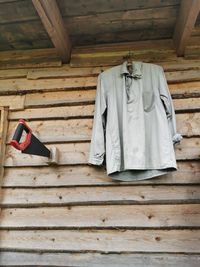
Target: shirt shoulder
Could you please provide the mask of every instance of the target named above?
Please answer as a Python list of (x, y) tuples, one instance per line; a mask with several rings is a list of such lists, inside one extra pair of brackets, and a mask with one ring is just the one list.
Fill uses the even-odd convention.
[(152, 63), (143, 62), (143, 66), (148, 69), (152, 69), (152, 70), (160, 72), (162, 69), (163, 71), (163, 67), (160, 65)]
[(120, 73), (120, 69), (121, 65), (117, 65), (119, 66), (115, 66), (105, 70), (102, 72), (101, 73), (101, 77), (104, 79), (111, 77), (113, 75), (118, 74)]

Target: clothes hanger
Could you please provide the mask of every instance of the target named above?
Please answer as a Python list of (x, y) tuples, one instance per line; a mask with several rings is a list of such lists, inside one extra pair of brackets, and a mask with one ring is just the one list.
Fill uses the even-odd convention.
[(129, 51), (129, 53), (122, 58), (125, 59), (127, 62), (127, 68), (130, 74), (131, 73), (133, 72), (133, 67), (132, 62), (134, 58), (133, 56), (134, 56), (133, 52)]

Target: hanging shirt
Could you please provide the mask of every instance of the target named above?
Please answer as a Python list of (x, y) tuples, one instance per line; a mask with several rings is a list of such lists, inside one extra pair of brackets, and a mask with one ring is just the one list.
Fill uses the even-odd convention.
[(137, 61), (132, 62), (133, 71), (131, 75), (127, 68), (127, 60), (123, 64), (110, 68), (99, 74), (97, 82), (94, 116), (88, 163), (94, 165), (103, 165), (104, 161), (106, 162), (107, 175), (114, 179), (125, 181), (140, 180), (146, 179), (165, 174), (171, 171), (176, 171), (177, 167), (174, 146), (182, 140), (182, 135), (176, 132), (176, 121), (174, 107), (165, 76), (163, 68), (159, 65)]

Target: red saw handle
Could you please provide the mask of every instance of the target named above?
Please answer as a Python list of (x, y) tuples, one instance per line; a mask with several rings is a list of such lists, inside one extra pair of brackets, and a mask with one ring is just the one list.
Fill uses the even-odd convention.
[[(10, 140), (10, 145), (11, 145), (17, 149), (22, 151), (28, 147), (31, 141), (32, 130), (30, 128), (26, 123), (25, 120), (21, 119), (20, 118), (19, 123), (16, 129), (13, 137), (11, 141)], [(25, 129), (26, 135), (25, 142), (19, 143), (23, 132)]]

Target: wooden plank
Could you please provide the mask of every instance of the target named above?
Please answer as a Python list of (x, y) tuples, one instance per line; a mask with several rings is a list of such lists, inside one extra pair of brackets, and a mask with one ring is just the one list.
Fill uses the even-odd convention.
[(175, 72), (168, 72), (166, 73), (166, 77), (169, 82), (183, 82), (194, 81), (198, 81), (199, 79), (200, 73), (200, 69), (196, 69), (198, 70), (186, 70)]
[(195, 27), (192, 32), (192, 35), (189, 40), (188, 44), (185, 49), (184, 56), (185, 59), (187, 60), (191, 59), (194, 60), (200, 58), (200, 46), (198, 45), (200, 42), (200, 27), (198, 26), (199, 27)]
[(2, 209), (0, 216), (1, 223), (0, 228), (3, 229), (22, 229), (49, 228), (53, 229), (68, 228), (86, 228), (90, 227), (95, 228), (120, 228), (118, 227), (129, 228), (135, 227), (142, 228), (152, 228), (157, 227), (161, 228), (182, 227), (199, 227), (200, 215), (200, 204), (193, 204), (167, 205), (112, 205), (90, 206), (59, 207), (39, 208), (35, 208), (29, 209), (25, 208), (15, 209), (14, 208)]
[(56, 67), (61, 66), (61, 62), (57, 55), (56, 56), (55, 48), (41, 49), (25, 49), (23, 50), (18, 48), (18, 50), (13, 52), (14, 51), (1, 51), (0, 54), (1, 61), (0, 64), (0, 70), (5, 71), (5, 69), (18, 69), (22, 68), (22, 69), (26, 68), (43, 67)]
[[(28, 70), (27, 79), (34, 79), (47, 78), (51, 77), (52, 78), (69, 77), (73, 77), (94, 76), (98, 75), (100, 72), (109, 68), (113, 66), (112, 65), (103, 67), (105, 66), (90, 68), (92, 67), (78, 68), (72, 68), (67, 64), (63, 64), (62, 66), (55, 68), (57, 67), (51, 68), (36, 68)], [(200, 67), (200, 60), (186, 60), (183, 58), (177, 58), (177, 62), (174, 63), (170, 62), (161, 62), (161, 66), (163, 67), (166, 72), (169, 71), (191, 70), (199, 69)]]
[(43, 107), (48, 106), (60, 106), (68, 104), (74, 104), (81, 103), (79, 104), (86, 103), (94, 103), (95, 100), (96, 90), (92, 89), (91, 90), (87, 90), (67, 91), (51, 92), (43, 93), (39, 93), (27, 94), (26, 96), (25, 103), (25, 107), (29, 108), (30, 107), (35, 107), (39, 106)]
[(52, 206), (77, 205), (81, 205), (118, 204), (148, 204), (153, 203), (157, 204), (188, 203), (200, 203), (200, 186), (194, 185), (181, 186), (177, 185), (170, 186), (168, 185), (135, 185), (129, 186), (123, 185), (115, 186), (89, 186), (79, 187), (57, 188), (2, 188), (2, 196), (1, 207), (24, 207), (45, 206), (49, 207)]
[(177, 112), (186, 111), (186, 110), (190, 111), (194, 111), (196, 110), (200, 111), (200, 98), (189, 98), (185, 99), (174, 99), (173, 101), (174, 107)]
[[(40, 107), (53, 106), (60, 106), (73, 104), (94, 103), (95, 101), (96, 90), (94, 89), (87, 90), (83, 89), (85, 90), (63, 91), (53, 92), (49, 92), (37, 93), (27, 94), (25, 100), (25, 107), (28, 108)], [(189, 84), (187, 90), (187, 91), (183, 89), (187, 86), (185, 85), (182, 89), (180, 83), (178, 86), (172, 85), (168, 86), (170, 87), (170, 91), (172, 98), (183, 98), (191, 96), (191, 101), (189, 98), (188, 100), (184, 99), (181, 101), (174, 100), (175, 103), (183, 109), (184, 106), (182, 102), (186, 101), (186, 106), (190, 106), (190, 110), (192, 108), (198, 107), (198, 98), (193, 100), (193, 96), (197, 97), (199, 92), (199, 97), (200, 95), (200, 89), (198, 88), (198, 84), (193, 84)], [(193, 104), (190, 102), (194, 102), (195, 106), (193, 107)], [(196, 105), (195, 101), (197, 101)]]
[[(139, 41), (146, 40), (167, 39), (171, 38), (172, 32), (172, 27), (168, 25), (163, 25), (157, 32), (157, 27), (153, 25), (152, 27), (146, 27), (142, 32), (140, 29), (132, 30), (127, 30), (116, 32), (117, 31), (113, 32), (112, 31), (105, 33), (107, 34), (100, 33), (96, 34), (80, 35), (82, 34), (77, 35), (72, 33), (71, 38), (74, 45), (82, 46), (90, 44), (109, 43), (116, 42), (121, 42), (136, 41), (141, 40)], [(159, 59), (162, 61), (162, 58)]]
[(47, 48), (45, 49), (32, 49), (12, 51), (2, 51), (0, 52), (1, 62), (3, 61), (7, 62), (8, 61), (27, 60), (27, 61), (34, 58), (35, 59), (44, 58), (42, 59), (47, 58), (45, 59), (51, 58), (56, 56), (56, 52), (55, 48)]
[(0, 106), (5, 106), (9, 107), (10, 110), (23, 110), (24, 108), (25, 96), (23, 95), (10, 95), (8, 96), (1, 96), (0, 99)]
[[(103, 33), (103, 29), (105, 34), (114, 33), (120, 33), (124, 31), (152, 29), (156, 27), (159, 29), (166, 28), (171, 28), (174, 26), (178, 11), (178, 6), (169, 6), (167, 7), (150, 8), (140, 9), (136, 9), (132, 10), (129, 8), (125, 10), (114, 12), (105, 12), (101, 13), (97, 12), (86, 16), (82, 15), (74, 17), (70, 15), (63, 18), (64, 23), (69, 27), (71, 32), (74, 35), (79, 35), (82, 33), (83, 36), (87, 35), (94, 35), (98, 34)], [(131, 39), (129, 40), (134, 40), (134, 35)], [(117, 42), (114, 39), (113, 42)]]
[[(77, 97), (86, 102), (91, 99), (93, 96), (93, 101), (95, 96), (94, 97), (95, 92), (94, 89), (90, 89), (89, 93), (88, 90), (77, 90), (79, 89), (73, 90), (72, 88), (72, 91), (61, 91), (53, 92), (44, 92), (28, 94), (26, 96), (25, 106), (28, 107), (40, 105), (45, 106), (51, 104), (52, 106), (55, 105), (59, 104), (61, 105), (67, 103), (71, 103), (74, 98), (73, 95), (75, 96), (79, 95)], [(169, 86), (170, 92), (173, 98), (177, 98), (194, 97), (200, 96), (200, 82), (187, 82), (183, 83), (169, 84)], [(90, 97), (89, 98), (88, 100), (88, 97), (84, 98), (85, 95)], [(91, 96), (88, 95), (91, 94)], [(49, 99), (50, 101), (47, 100)]]
[(19, 68), (17, 69), (24, 68), (43, 67), (56, 67), (61, 65), (61, 61), (55, 58), (56, 59), (49, 59), (43, 58), (45, 59), (39, 58), (41, 59), (23, 60), (9, 61), (1, 63), (0, 66), (0, 70), (9, 69), (14, 69)]
[(8, 114), (8, 109), (5, 107), (0, 107), (0, 190), (2, 185), (2, 180), (4, 173), (4, 165), (6, 149), (6, 139), (8, 124), (8, 118), (7, 120)]
[[(81, 118), (82, 119), (59, 120), (44, 120), (34, 121), (28, 122), (35, 136), (37, 136), (42, 142), (47, 143), (71, 142), (74, 141), (87, 141), (91, 140), (93, 120), (92, 118), (87, 119)], [(177, 127), (177, 131), (180, 132), (184, 136), (190, 137), (195, 136), (200, 136), (200, 126), (199, 128), (200, 120), (200, 111), (195, 113), (184, 113), (176, 115)], [(17, 125), (17, 121), (10, 121), (7, 136), (7, 142), (10, 141)]]
[(29, 231), (7, 231), (3, 230), (0, 232), (1, 236), (1, 242), (0, 246), (1, 250), (14, 249), (18, 251), (64, 251), (62, 252), (72, 251), (76, 252), (83, 251), (120, 252), (166, 252), (199, 253), (200, 241), (200, 230), (145, 230), (98, 230), (51, 230), (45, 231), (41, 230)]
[(45, 0), (41, 1), (36, 0), (32, 0), (32, 2), (45, 28), (51, 40), (55, 47), (58, 54), (62, 60), (62, 62), (66, 62), (65, 63), (70, 61), (71, 53), (71, 43), (67, 27), (64, 26), (64, 23), (58, 6), (56, 0), (46, 1)]
[(12, 70), (0, 70), (0, 79), (4, 79), (19, 78), (23, 78), (27, 77), (28, 71), (27, 69), (12, 69), (14, 70), (10, 69)]
[[(23, 21), (23, 23), (22, 24), (17, 22), (13, 23), (9, 23), (1, 24), (0, 22), (0, 30), (1, 34), (0, 39), (0, 50), (2, 51), (7, 50), (5, 51), (12, 50), (19, 50), (34, 49), (52, 47), (51, 41), (49, 39), (47, 34), (42, 26), (42, 24), (40, 21), (33, 20), (31, 21)], [(16, 13), (15, 17), (15, 19), (17, 15)]]
[[(87, 164), (89, 156), (89, 152), (90, 142), (85, 142), (83, 143), (71, 143), (57, 144), (47, 145), (48, 148), (55, 147), (59, 150), (59, 158), (58, 165), (79, 164)], [(21, 153), (9, 145), (7, 145), (6, 155), (5, 162), (4, 166), (47, 166), (46, 158), (38, 156), (30, 155)], [(175, 147), (176, 156), (177, 160), (186, 160), (191, 159), (200, 160), (200, 152), (199, 154), (200, 145), (199, 138), (184, 138), (179, 145), (178, 143)]]
[(16, 23), (17, 21), (21, 21), (21, 22), (29, 20), (36, 20), (37, 18), (37, 14), (31, 2), (32, 1), (21, 0), (23, 1), (14, 1), (8, 0), (10, 1), (0, 1), (1, 5), (1, 9), (0, 20), (2, 24), (5, 23), (9, 24), (10, 23)]
[[(200, 96), (200, 82), (180, 82), (182, 83), (168, 84), (170, 91), (171, 94), (173, 98), (177, 98), (194, 97)], [(77, 82), (77, 88), (75, 87), (71, 88), (64, 88), (65, 89), (73, 90), (74, 93), (76, 91), (74, 90), (79, 90), (79, 88), (86, 88), (91, 90), (90, 88), (94, 89), (96, 86), (96, 79), (97, 78), (93, 77), (94, 81), (90, 83), (88, 88), (87, 88), (85, 84), (79, 85), (79, 82)], [(45, 101), (44, 99), (42, 103), (41, 100), (43, 98), (45, 99), (47, 95), (50, 99), (53, 97), (50, 97), (51, 94), (42, 94), (42, 92), (38, 95), (36, 95), (37, 99), (42, 105), (44, 104), (45, 106)], [(65, 92), (67, 95), (66, 91), (62, 93), (56, 90), (56, 95), (57, 93), (58, 95), (58, 100), (61, 93), (62, 95), (62, 97), (66, 100), (64, 96)], [(54, 86), (55, 88), (59, 87), (61, 87), (57, 89), (62, 90), (63, 88), (57, 84)], [(42, 90), (42, 88), (39, 90), (37, 91), (44, 91), (44, 89), (46, 85), (45, 84)], [(52, 92), (56, 99), (55, 93)], [(53, 89), (53, 86), (52, 88), (53, 92), (54, 91)], [(34, 99), (34, 95), (32, 95), (33, 97)], [(29, 98), (30, 99), (28, 95), (27, 98)]]
[(182, 56), (184, 55), (184, 51), (191, 34), (200, 10), (200, 0), (194, 0), (190, 1), (184, 0), (181, 3), (180, 9), (177, 21), (174, 32), (173, 39), (175, 44), (176, 50), (178, 56)]
[[(71, 119), (69, 120), (53, 120), (33, 121), (28, 124), (31, 128), (35, 136), (36, 136), (40, 139), (39, 140), (45, 143), (67, 142), (70, 141), (70, 142), (75, 141), (89, 141), (91, 138), (91, 133), (93, 120), (91, 119)], [(17, 122), (13, 121), (9, 122), (9, 127), (7, 137), (7, 141), (8, 143), (11, 139), (17, 125)], [(193, 119), (190, 123), (192, 128), (195, 127), (196, 124)], [(198, 116), (197, 118), (197, 123), (198, 121)]]
[(1, 80), (0, 89), (0, 94), (9, 94), (14, 93), (14, 94), (18, 93), (40, 91), (38, 92), (45, 91), (57, 91), (58, 89), (62, 90), (69, 89), (92, 88), (96, 87), (96, 85), (97, 77), (78, 77), (74, 79), (67, 78), (38, 80), (29, 80), (21, 78), (19, 79)]
[[(106, 53), (106, 51), (100, 53), (92, 54), (80, 54), (80, 55), (72, 53), (70, 64), (71, 67), (93, 67), (104, 66), (117, 65), (122, 63), (123, 61), (123, 57), (131, 50), (125, 50), (121, 51), (113, 52)], [(137, 61), (141, 61), (149, 63), (161, 64), (161, 62), (164, 62), (168, 61), (172, 62), (176, 62), (176, 58), (175, 51), (172, 51), (166, 48), (165, 49), (164, 51), (160, 50), (145, 50), (135, 51), (132, 47), (131, 52), (133, 49), (134, 53), (134, 59)], [(145, 34), (151, 34), (148, 39), (150, 39), (154, 38), (152, 36), (153, 34), (155, 39), (156, 35), (157, 34), (153, 31), (147, 30), (142, 33)], [(122, 39), (129, 38), (122, 35), (126, 35), (130, 37), (131, 31), (120, 34)], [(108, 41), (109, 41), (114, 38), (114, 36), (110, 35), (107, 34), (108, 38), (107, 36)], [(93, 36), (89, 36), (91, 39), (95, 37)], [(103, 38), (102, 37), (102, 36), (94, 36), (97, 37)], [(139, 36), (139, 31), (136, 32)], [(136, 34), (135, 39), (137, 39), (137, 35)], [(94, 42), (95, 42), (95, 40), (90, 40)], [(136, 33), (132, 32), (132, 34)], [(117, 33), (115, 37), (117, 37)], [(79, 36), (77, 36), (78, 40)], [(169, 33), (168, 36), (166, 37), (169, 37)], [(158, 32), (157, 35), (159, 35)], [(119, 33), (118, 36), (120, 36)], [(88, 35), (87, 38), (89, 37)]]
[(32, 120), (35, 119), (52, 119), (61, 118), (65, 119), (81, 117), (92, 117), (94, 112), (94, 104), (87, 104), (89, 105), (69, 106), (63, 106), (47, 108), (43, 108), (41, 113), (41, 109), (35, 108), (37, 109), (26, 109), (22, 111), (18, 111), (12, 112), (9, 113), (9, 119), (12, 120), (17, 120), (21, 118)]
[(15, 252), (5, 251), (0, 253), (0, 261), (1, 265), (6, 266), (31, 266), (35, 265), (44, 266), (66, 266), (66, 261), (70, 267), (87, 267), (85, 266), (102, 267), (106, 266), (109, 267), (118, 267), (125, 266), (129, 267), (133, 266), (142, 267), (146, 267), (148, 262), (148, 267), (157, 267), (166, 266), (166, 262), (168, 266), (187, 267), (199, 267), (200, 256), (196, 254), (173, 254), (161, 253), (163, 254), (156, 253), (152, 254), (146, 253), (122, 253), (118, 254), (114, 253), (105, 254), (96, 252), (78, 253), (74, 252), (62, 253), (49, 253), (45, 252), (41, 253), (33, 252)]
[(200, 86), (199, 82), (184, 82), (182, 83), (172, 84), (168, 84), (169, 86), (170, 91), (171, 95), (175, 98), (190, 97), (195, 97), (199, 96), (199, 90)]
[(108, 177), (104, 171), (100, 168), (96, 168), (92, 166), (69, 166), (47, 167), (39, 168), (35, 167), (11, 168), (5, 168), (5, 170), (2, 187), (46, 187), (81, 186), (83, 185), (88, 186), (96, 185), (125, 184), (171, 184), (200, 184), (200, 165), (198, 161), (187, 161), (183, 162), (179, 161), (181, 162), (177, 162), (178, 167), (178, 171), (174, 172), (152, 179), (131, 182), (115, 181)]
[(177, 131), (181, 132), (181, 134), (182, 134), (189, 137), (196, 136), (200, 136), (200, 126), (199, 128), (200, 122), (200, 113), (189, 113), (187, 114), (176, 114)]
[(94, 54), (100, 52), (105, 52), (121, 51), (125, 51), (133, 49), (135, 51), (139, 51), (151, 49), (149, 50), (155, 50), (162, 49), (160, 50), (170, 49), (172, 52), (174, 49), (173, 39), (169, 38), (168, 39), (164, 39), (154, 40), (154, 43), (150, 40), (141, 41), (133, 42), (135, 41), (130, 42), (126, 42), (120, 43), (121, 42), (115, 43), (117, 42), (111, 43), (96, 44), (81, 46), (75, 46), (73, 49), (73, 54), (82, 54), (89, 53)]
[[(12, 120), (17, 120), (21, 118), (28, 119), (28, 120), (51, 119), (64, 119), (84, 117), (93, 117), (95, 106), (94, 104), (87, 104), (87, 102), (94, 102), (95, 95), (93, 91), (91, 94), (86, 94), (86, 99), (82, 100), (77, 103), (78, 104), (82, 103), (82, 105), (75, 106), (73, 105), (69, 106), (47, 107), (43, 108), (41, 113), (41, 109), (37, 108), (31, 108), (20, 111), (11, 111), (9, 114), (9, 119)], [(174, 99), (173, 102), (174, 107), (176, 112), (200, 111), (200, 98), (188, 98), (186, 99)], [(91, 100), (91, 96), (93, 93), (93, 101)], [(85, 105), (83, 105), (84, 101), (87, 101)], [(67, 104), (71, 103), (69, 100)], [(38, 106), (41, 107), (41, 105)]]
[(72, 78), (73, 77), (79, 77), (92, 76), (96, 76), (102, 71), (100, 70), (105, 70), (109, 67), (105, 67), (85, 68), (73, 68), (68, 65), (70, 64), (63, 64), (62, 66), (55, 68), (57, 67), (51, 68), (36, 68), (28, 70), (27, 79), (33, 80), (43, 78), (53, 78), (68, 77)]
[(128, 8), (130, 10), (140, 10), (142, 9), (167, 7), (171, 6), (175, 8), (180, 3), (176, 0), (172, 1), (173, 0), (170, 0), (163, 2), (155, 0), (150, 1), (146, 2), (142, 2), (138, 0), (134, 1), (126, 0), (122, 2), (119, 0), (112, 0), (108, 2), (110, 3), (104, 2), (100, 3), (97, 1), (91, 2), (89, 6), (84, 6), (84, 1), (81, 0), (76, 4), (72, 2), (61, 1), (59, 2), (59, 6), (62, 11), (63, 16), (82, 16), (94, 14), (98, 11), (98, 13), (103, 13), (120, 11)]
[[(96, 87), (97, 77), (82, 77), (70, 78), (44, 79), (32, 80), (28, 80), (24, 78), (12, 79), (5, 79), (1, 80), (0, 89), (0, 95), (10, 94), (34, 92), (51, 91), (65, 90), (82, 89), (86, 88), (88, 89)], [(166, 74), (166, 78), (170, 86), (177, 88), (178, 86), (182, 86), (182, 84), (177, 85), (172, 83), (184, 82), (189, 81), (200, 79), (199, 76), (199, 70), (196, 70), (198, 77), (194, 78), (193, 72), (189, 72), (184, 79), (184, 71), (176, 72), (176, 76), (172, 75), (168, 72)], [(193, 82), (194, 85), (198, 86), (198, 92), (199, 90), (199, 82)], [(187, 83), (184, 85), (187, 86)]]

